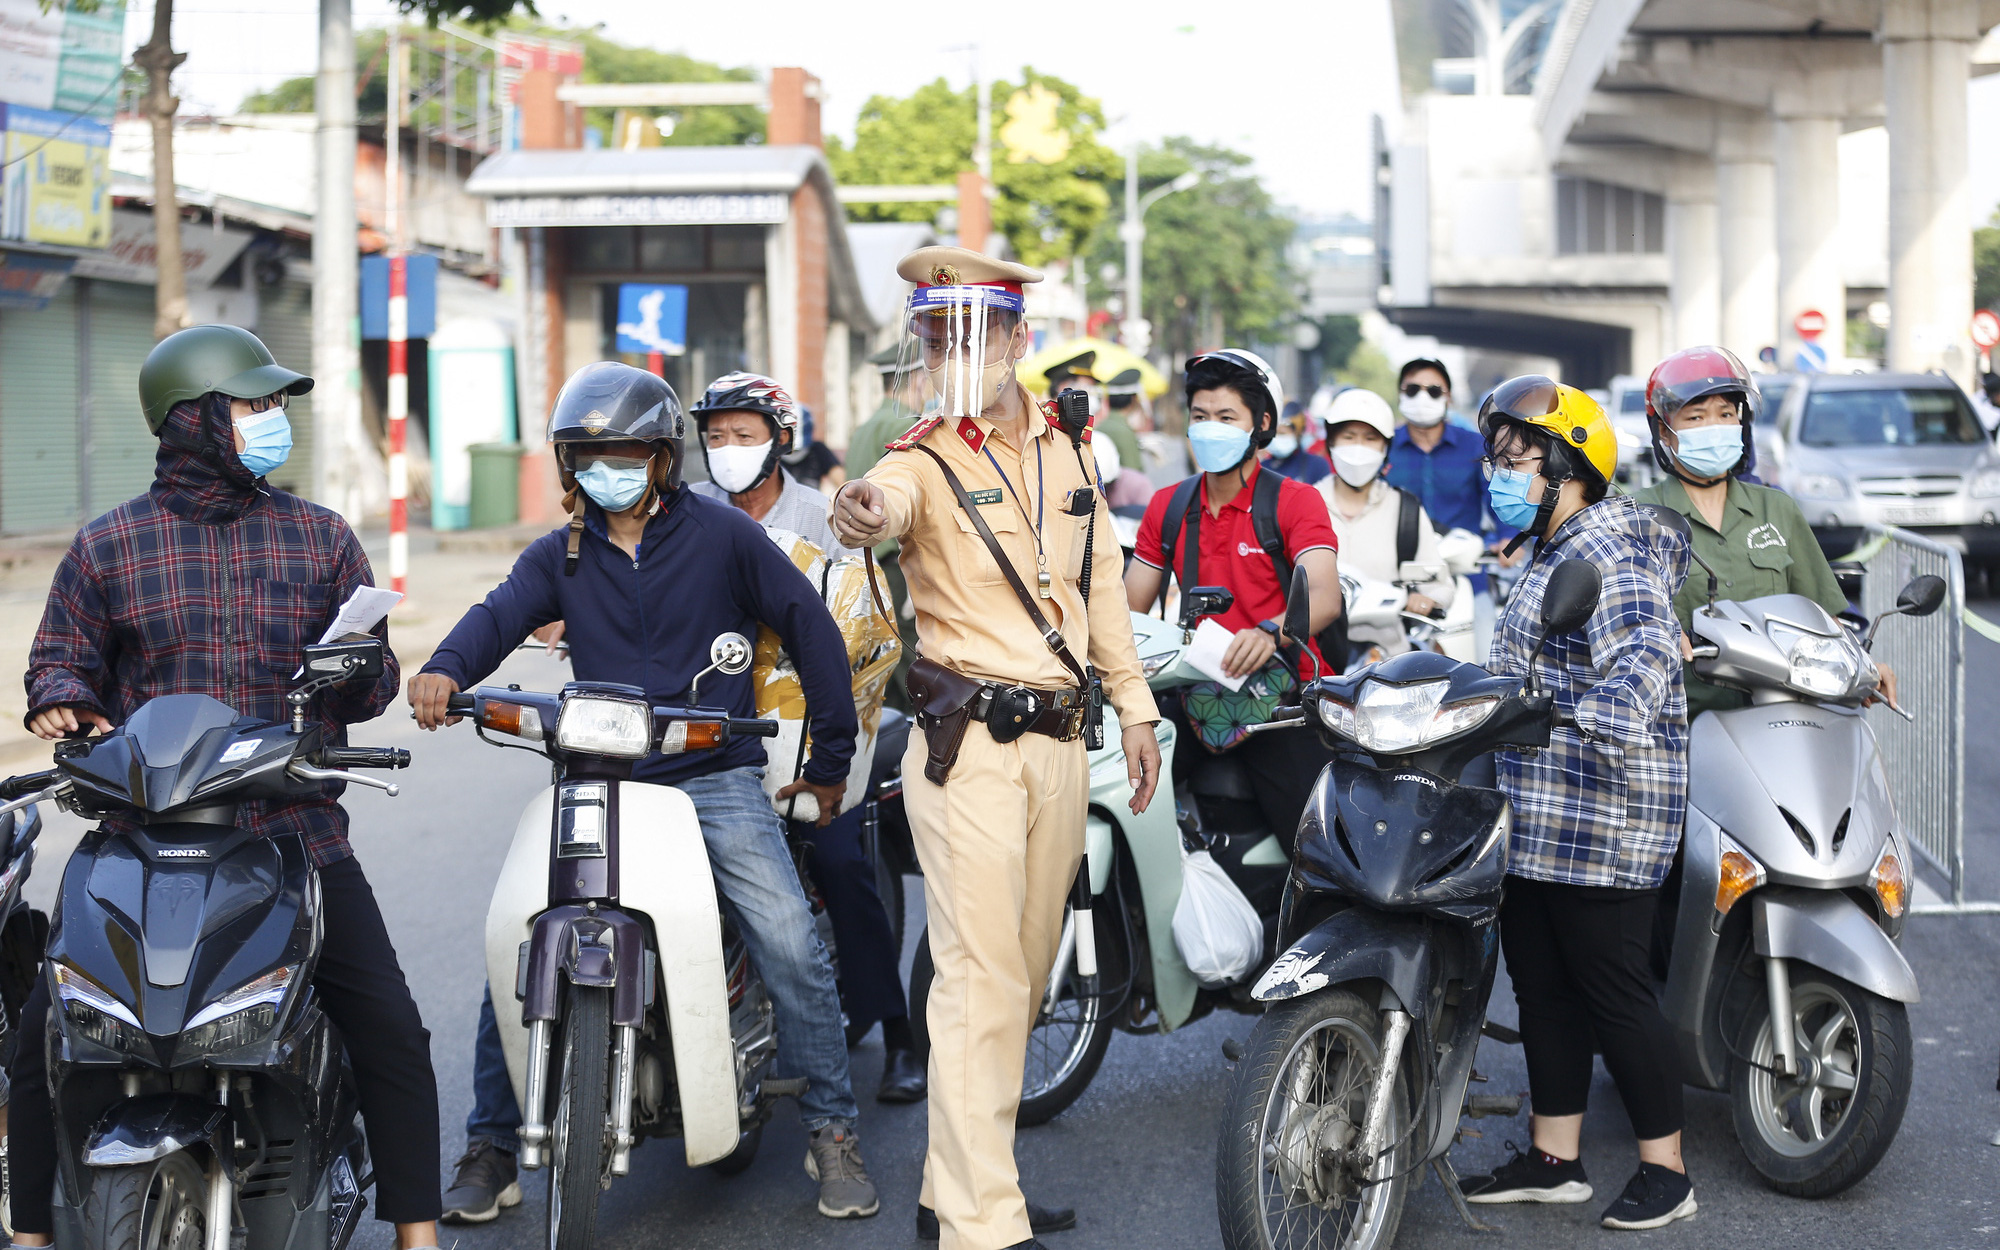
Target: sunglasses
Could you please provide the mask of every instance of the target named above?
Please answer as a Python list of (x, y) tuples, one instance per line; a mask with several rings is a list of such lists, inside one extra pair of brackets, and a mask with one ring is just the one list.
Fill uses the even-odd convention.
[(1433, 399), (1441, 398), (1444, 394), (1446, 388), (1436, 385), (1423, 385), (1412, 383), (1405, 383), (1401, 388), (1401, 393), (1406, 397), (1414, 397), (1421, 393), (1426, 393)]

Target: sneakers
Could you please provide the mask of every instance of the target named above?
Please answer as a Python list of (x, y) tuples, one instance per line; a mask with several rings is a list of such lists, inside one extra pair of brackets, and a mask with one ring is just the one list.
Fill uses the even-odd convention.
[(1509, 1141), (1507, 1145), (1513, 1153), (1509, 1161), (1487, 1175), (1467, 1177), (1461, 1183), (1462, 1194), (1469, 1203), (1494, 1204), (1527, 1202), (1574, 1204), (1588, 1201), (1594, 1195), (1580, 1160), (1563, 1161), (1536, 1149), (1522, 1152)]
[(442, 1220), (448, 1223), (480, 1223), (495, 1219), (502, 1208), (517, 1206), (522, 1202), (515, 1156), (487, 1139), (479, 1138), (469, 1142), (467, 1151), (458, 1161), (452, 1184), (444, 1194)]
[(1646, 1230), (1659, 1228), (1677, 1220), (1693, 1216), (1698, 1211), (1690, 1179), (1683, 1173), (1656, 1164), (1642, 1163), (1620, 1197), (1604, 1213), (1601, 1223), (1604, 1228), (1623, 1230)]
[(853, 1127), (836, 1123), (828, 1125), (810, 1135), (805, 1170), (820, 1186), (818, 1209), (822, 1215), (831, 1218), (854, 1218), (872, 1216), (879, 1210), (879, 1196), (866, 1173)]

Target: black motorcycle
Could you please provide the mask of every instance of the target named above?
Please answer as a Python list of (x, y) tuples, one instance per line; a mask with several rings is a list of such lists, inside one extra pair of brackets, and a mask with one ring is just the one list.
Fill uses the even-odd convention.
[[(345, 770), (407, 767), (407, 751), (332, 745), (304, 714), (314, 696), (341, 683), (381, 677), (383, 644), (373, 639), (308, 647), (289, 725), (246, 717), (206, 695), (182, 694), (152, 699), (109, 735), (57, 744), (54, 769), (0, 781), (0, 816), (48, 800), (84, 818), (137, 820), (137, 829), (87, 834), (65, 868), (44, 964), (52, 1007), (49, 1057), (60, 1168), (53, 1204), (57, 1246), (129, 1250), (219, 1250), (294, 1247), (330, 1250), (345, 1245), (360, 1218), (372, 1177), (340, 1037), (311, 985), (321, 942), (318, 879), (300, 834), (255, 837), (235, 827), (239, 802), (312, 795), (327, 781), (354, 782), (397, 793), (397, 786)], [(38, 826), (14, 831), (15, 862)]]
[[(1514, 1113), (1519, 1099), (1465, 1099), (1498, 960), (1498, 917), (1513, 813), (1502, 792), (1461, 781), (1468, 764), (1498, 748), (1545, 748), (1552, 725), (1566, 723), (1533, 678), (1502, 677), (1434, 652), (1417, 651), (1307, 686), (1303, 710), (1338, 756), (1321, 776), (1300, 828), (1279, 921), (1280, 956), (1255, 986), (1254, 997), (1270, 1006), (1253, 1031), (1233, 1081), (1217, 1156), (1217, 1203), (1228, 1250), (1381, 1250), (1392, 1244), (1411, 1177), (1429, 1162), (1466, 1221), (1476, 1227), (1447, 1159), (1463, 1113)], [(1592, 564), (1571, 560), (1554, 570), (1542, 604), (1542, 639), (1581, 628), (1599, 599), (1599, 575)], [(1303, 576), (1297, 576), (1287, 611), (1288, 632), (1305, 621)]]

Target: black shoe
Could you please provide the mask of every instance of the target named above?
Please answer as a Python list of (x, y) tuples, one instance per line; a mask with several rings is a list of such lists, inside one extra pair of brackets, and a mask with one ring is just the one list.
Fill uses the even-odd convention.
[(478, 1223), (493, 1220), (503, 1208), (517, 1206), (522, 1202), (515, 1156), (489, 1140), (482, 1138), (469, 1142), (467, 1151), (458, 1161), (453, 1181), (443, 1196), (442, 1221), (449, 1223)]
[(878, 1103), (907, 1104), (923, 1101), (927, 1093), (927, 1077), (925, 1063), (911, 1049), (896, 1048), (886, 1051), (883, 1071), (877, 1094)]
[(1011, 1246), (1004, 1248), (1004, 1250), (1046, 1250), (1042, 1243), (1032, 1238), (1026, 1241), (1015, 1243)]
[(1489, 1174), (1466, 1177), (1460, 1182), (1463, 1195), (1469, 1203), (1496, 1204), (1526, 1202), (1573, 1204), (1589, 1201), (1593, 1193), (1580, 1160), (1563, 1161), (1536, 1149), (1522, 1152), (1510, 1142), (1506, 1145), (1514, 1152), (1510, 1160)]
[(1660, 1165), (1642, 1163), (1622, 1194), (1604, 1213), (1601, 1223), (1606, 1228), (1622, 1230), (1646, 1230), (1659, 1228), (1677, 1220), (1694, 1216), (1697, 1208), (1690, 1179), (1685, 1174)]
[[(1031, 1231), (1036, 1234), (1069, 1230), (1076, 1227), (1076, 1213), (1074, 1208), (1045, 1208), (1028, 1201), (1027, 1208)], [(917, 1210), (917, 1235), (920, 1240), (937, 1241), (941, 1235), (938, 1217), (932, 1209), (920, 1204)], [(1006, 1250), (1013, 1250), (1037, 1244), (1030, 1240)]]

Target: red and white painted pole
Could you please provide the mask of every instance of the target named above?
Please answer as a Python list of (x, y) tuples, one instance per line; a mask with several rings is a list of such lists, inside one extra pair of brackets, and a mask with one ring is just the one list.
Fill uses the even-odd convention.
[(385, 230), (389, 262), (386, 422), (389, 448), (388, 471), (390, 522), (389, 571), (392, 590), (406, 594), (408, 560), (406, 423), (408, 414), (407, 337), (407, 267), (402, 238), (400, 134), (403, 106), (400, 28), (392, 27), (387, 70), (389, 106), (385, 138)]

